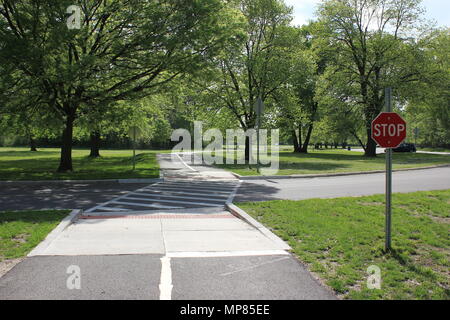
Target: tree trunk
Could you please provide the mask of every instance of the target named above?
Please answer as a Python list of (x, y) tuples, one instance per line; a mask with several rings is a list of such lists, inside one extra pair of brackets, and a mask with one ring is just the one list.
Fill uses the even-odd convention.
[(246, 136), (245, 143), (245, 160), (247, 164), (250, 164), (250, 155), (251, 151), (250, 148), (250, 137), (248, 136)]
[(294, 148), (294, 152), (297, 153), (299, 153), (301, 151), (301, 147), (298, 140), (297, 135), (295, 130), (292, 130), (292, 136)]
[(29, 140), (30, 146), (30, 150), (31, 152), (35, 152), (39, 151), (37, 149), (37, 147), (36, 141), (31, 135)]
[(306, 138), (305, 139), (304, 143), (301, 149), (301, 153), (305, 153), (306, 154), (308, 153), (308, 149), (312, 134), (314, 126), (312, 123), (309, 127)]
[(61, 155), (59, 168), (58, 168), (57, 172), (64, 172), (73, 171), (72, 157), (73, 137), (73, 125), (75, 117), (71, 115), (68, 115), (66, 121), (65, 127), (63, 132), (62, 139)]
[(368, 140), (365, 151), (365, 157), (375, 157), (377, 156), (376, 151), (377, 144), (376, 143), (372, 138), (371, 135), (371, 129), (367, 129)]
[(99, 153), (100, 148), (101, 136), (100, 132), (96, 131), (90, 133), (90, 157), (95, 158), (100, 157), (100, 151)]

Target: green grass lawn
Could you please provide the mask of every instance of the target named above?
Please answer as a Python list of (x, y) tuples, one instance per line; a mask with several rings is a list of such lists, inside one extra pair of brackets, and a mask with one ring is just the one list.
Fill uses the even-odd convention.
[[(277, 175), (310, 174), (335, 173), (385, 170), (385, 154), (379, 155), (376, 158), (367, 158), (363, 157), (361, 152), (355, 152), (343, 150), (327, 150), (317, 151), (311, 150), (309, 154), (297, 154), (282, 148), (280, 152), (280, 169)], [(450, 156), (446, 155), (438, 155), (407, 153), (394, 153), (393, 160), (393, 165), (394, 169), (416, 168), (437, 165), (450, 165)], [(236, 173), (243, 176), (254, 176), (258, 174), (254, 165), (250, 170), (247, 165), (237, 165), (239, 164), (227, 165), (225, 164), (216, 166)]]
[[(449, 235), (450, 211), (450, 191), (422, 192), (407, 194), (394, 194), (393, 199), (393, 253), (384, 254), (384, 195), (357, 198), (317, 199), (301, 201), (278, 201), (238, 204), (246, 211), (289, 243), (293, 250), (294, 254), (343, 298), (354, 299), (450, 299), (450, 239)], [(375, 265), (381, 268), (382, 282), (381, 290), (367, 290), (367, 267)]]
[(89, 150), (85, 150), (77, 149), (73, 151), (73, 160), (74, 172), (70, 173), (56, 173), (59, 163), (60, 149), (42, 148), (37, 152), (30, 152), (28, 148), (0, 148), (0, 180), (65, 180), (69, 179), (78, 180), (113, 179), (146, 178), (159, 178), (159, 166), (156, 159), (156, 154), (168, 151), (137, 151), (137, 162), (135, 171), (132, 170), (132, 150), (100, 150), (101, 157), (95, 159), (89, 158)]
[(450, 153), (450, 149), (444, 148), (418, 148), (419, 151), (423, 151), (438, 152), (443, 152)]
[(27, 254), (42, 241), (44, 240), (48, 233), (56, 227), (60, 222), (70, 211), (22, 211), (20, 212), (0, 212), (0, 262), (6, 260), (19, 258), (23, 257)]

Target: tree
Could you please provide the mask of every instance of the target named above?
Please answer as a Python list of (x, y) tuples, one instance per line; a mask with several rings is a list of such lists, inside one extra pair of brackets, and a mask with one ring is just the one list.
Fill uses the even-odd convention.
[(390, 86), (400, 91), (402, 86), (408, 85), (412, 82), (420, 79), (420, 72), (412, 65), (404, 62), (403, 55), (414, 48), (405, 37), (407, 33), (411, 34), (413, 28), (418, 26), (419, 18), (423, 11), (420, 5), (420, 0), (325, 0), (319, 7), (319, 21), (322, 27), (319, 32), (324, 50), (328, 49), (329, 56), (332, 60), (326, 72), (329, 91), (336, 94), (337, 99), (361, 107), (367, 141), (364, 147), (366, 157), (376, 157), (376, 144), (371, 137), (371, 121), (382, 111), (384, 104), (384, 88)]
[[(290, 74), (289, 64), (282, 62), (289, 58), (292, 40), (288, 32), (291, 19), (291, 10), (281, 0), (240, 0), (238, 7), (246, 22), (245, 41), (241, 46), (231, 46), (219, 56), (211, 61), (211, 68), (208, 73), (201, 78), (194, 79), (195, 83), (208, 95), (213, 106), (218, 109), (227, 108), (244, 131), (254, 128), (256, 124), (255, 104), (259, 96), (264, 101), (268, 100), (278, 88), (286, 84)], [(250, 137), (246, 137), (245, 160), (250, 161)]]
[[(52, 136), (59, 128), (58, 123), (53, 120), (55, 115), (54, 111), (43, 108), (42, 94), (41, 96), (35, 87), (30, 87), (26, 79), (19, 78), (15, 79), (13, 68), (3, 68), (0, 77), (0, 110), (1, 130), (3, 134), (8, 134), (23, 137), (26, 139), (30, 147), (30, 151), (37, 152), (37, 139), (43, 137)], [(31, 90), (33, 93), (33, 99), (29, 99)], [(47, 123), (45, 127), (41, 126), (43, 122)], [(2, 64), (2, 66), (7, 66), (7, 64)]]
[(224, 2), (219, 0), (172, 0), (150, 1), (124, 0), (80, 0), (75, 2), (81, 9), (81, 29), (69, 30), (66, 25), (67, 9), (75, 1), (32, 0), (3, 0), (0, 6), (0, 42), (4, 45), (1, 53), (3, 60), (15, 65), (17, 78), (28, 78), (31, 85), (39, 88), (39, 92), (48, 107), (54, 110), (63, 124), (61, 158), (58, 171), (73, 171), (71, 154), (74, 124), (80, 115), (89, 113), (90, 106), (109, 105), (117, 101), (137, 99), (147, 95), (154, 89), (172, 80), (181, 74), (199, 69), (201, 63), (233, 38), (238, 25)]
[(417, 45), (420, 46), (423, 55), (424, 79), (410, 90), (407, 94), (411, 97), (406, 106), (406, 116), (409, 123), (414, 123), (414, 126), (410, 126), (410, 136), (416, 138), (421, 144), (436, 147), (450, 147), (450, 109), (449, 105), (450, 87), (450, 28), (433, 31), (428, 35), (419, 41)]
[(303, 153), (308, 153), (308, 148), (313, 130), (315, 121), (317, 120), (318, 104), (315, 99), (316, 90), (317, 66), (310, 52), (306, 51), (297, 51), (293, 60), (292, 59), (291, 76), (286, 86), (278, 89), (273, 96), (276, 103), (276, 107), (279, 111), (277, 116), (279, 126), (288, 129), (294, 145), (294, 152)]
[(308, 153), (308, 149), (314, 128), (315, 123), (319, 118), (318, 82), (326, 67), (326, 59), (319, 50), (314, 47), (315, 40), (313, 33), (316, 23), (311, 23), (298, 29), (293, 27), (296, 39), (291, 47), (292, 59), (284, 61), (290, 64), (290, 76), (286, 86), (279, 89), (274, 97), (280, 110), (279, 121), (281, 127), (288, 126), (294, 145), (294, 152), (303, 153)]

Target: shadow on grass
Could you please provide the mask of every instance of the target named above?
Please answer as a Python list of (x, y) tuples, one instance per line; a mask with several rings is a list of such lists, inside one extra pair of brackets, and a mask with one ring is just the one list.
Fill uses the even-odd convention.
[(294, 153), (280, 153), (280, 157), (283, 161), (287, 161), (287, 159), (291, 159), (295, 160), (302, 159), (317, 159), (333, 161), (340, 161), (338, 160), (351, 161), (363, 160), (374, 161), (384, 159), (384, 156), (380, 155), (376, 158), (369, 158), (365, 157), (361, 154), (350, 154), (330, 153), (326, 153), (315, 152), (306, 154)]
[(65, 210), (55, 211), (46, 210), (42, 211), (19, 211), (21, 212), (8, 211), (0, 212), (0, 224), (8, 222), (15, 222), (20, 221), (30, 223), (54, 222), (55, 220), (59, 220), (67, 216), (70, 212), (70, 210)]
[(319, 171), (333, 171), (339, 169), (350, 168), (351, 166), (347, 164), (338, 163), (316, 162), (293, 162), (291, 163), (283, 161), (281, 162), (280, 163), (280, 170), (296, 170)]
[(92, 158), (87, 155), (73, 158), (74, 172), (60, 173), (56, 172), (59, 162), (59, 158), (44, 157), (32, 159), (5, 160), (0, 162), (0, 175), (2, 180), (53, 179), (87, 179), (91, 178), (96, 179), (111, 179), (151, 177), (159, 177), (159, 170), (156, 158), (156, 154), (144, 153), (136, 156), (136, 163), (137, 167), (135, 171), (132, 170), (133, 156), (108, 156), (97, 158)]
[[(306, 154), (292, 153), (281, 153), (280, 156), (281, 160), (285, 162), (289, 159), (298, 161), (302, 159), (317, 159), (333, 161), (360, 161), (376, 163), (383, 163), (385, 160), (385, 154), (379, 154), (374, 158), (369, 158), (357, 153), (344, 154), (338, 153), (325, 153), (328, 151), (324, 151), (324, 153), (316, 152)], [(450, 163), (450, 157), (445, 155), (422, 154), (414, 153), (394, 153), (393, 159), (396, 164), (419, 164), (424, 162), (427, 163)]]
[(3, 157), (22, 157), (39, 156), (43, 155), (48, 156), (55, 155), (60, 155), (60, 151), (48, 151), (44, 150), (36, 152), (26, 151), (5, 151), (1, 150), (0, 153), (0, 158)]
[[(329, 157), (310, 157), (306, 155), (299, 156), (295, 155), (290, 156), (282, 155), (280, 158), (279, 170), (295, 170), (318, 171), (333, 171), (339, 169), (351, 168), (351, 165), (344, 163), (338, 163), (336, 158), (333, 158), (331, 154)], [(256, 164), (252, 164), (250, 169), (248, 164), (225, 164), (221, 165), (215, 165), (216, 167), (224, 169), (233, 170), (256, 170)], [(330, 160), (330, 162), (323, 161), (314, 161), (316, 162), (308, 161), (300, 161), (303, 159), (310, 159), (315, 158), (325, 160)], [(269, 167), (271, 166), (263, 165), (261, 167)], [(350, 160), (356, 160), (354, 157)], [(337, 162), (332, 163), (333, 160)]]
[[(406, 268), (410, 271), (426, 278), (433, 282), (437, 281), (436, 275), (431, 271), (417, 266), (404, 256), (400, 250), (392, 249), (390, 253), (390, 254), (398, 263)], [(443, 288), (446, 295), (448, 299), (450, 296), (450, 289), (448, 288)]]

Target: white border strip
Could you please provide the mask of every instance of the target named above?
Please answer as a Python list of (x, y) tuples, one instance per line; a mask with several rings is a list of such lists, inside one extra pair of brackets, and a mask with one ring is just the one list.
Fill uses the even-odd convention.
[(105, 207), (98, 207), (97, 210), (108, 211), (121, 212), (125, 212), (129, 210), (121, 208)]
[(166, 257), (161, 258), (161, 275), (159, 288), (160, 290), (160, 300), (171, 300), (173, 286), (172, 284), (172, 280), (171, 261), (170, 257), (164, 256)]
[(229, 205), (227, 204), (232, 204), (233, 201), (235, 196), (236, 196), (237, 192), (240, 187), (242, 183), (242, 181), (239, 181), (239, 182), (236, 186), (231, 194), (227, 200), (226, 204)]
[(194, 172), (196, 172), (198, 171), (194, 169), (185, 162), (178, 153), (175, 153), (175, 154), (180, 160), (185, 167)]
[(256, 251), (235, 251), (213, 252), (168, 252), (165, 256), (172, 258), (203, 258), (226, 257), (233, 257), (254, 256), (270, 256), (285, 255), (289, 255), (288, 251), (282, 250), (263, 250), (259, 251), (255, 250)]

